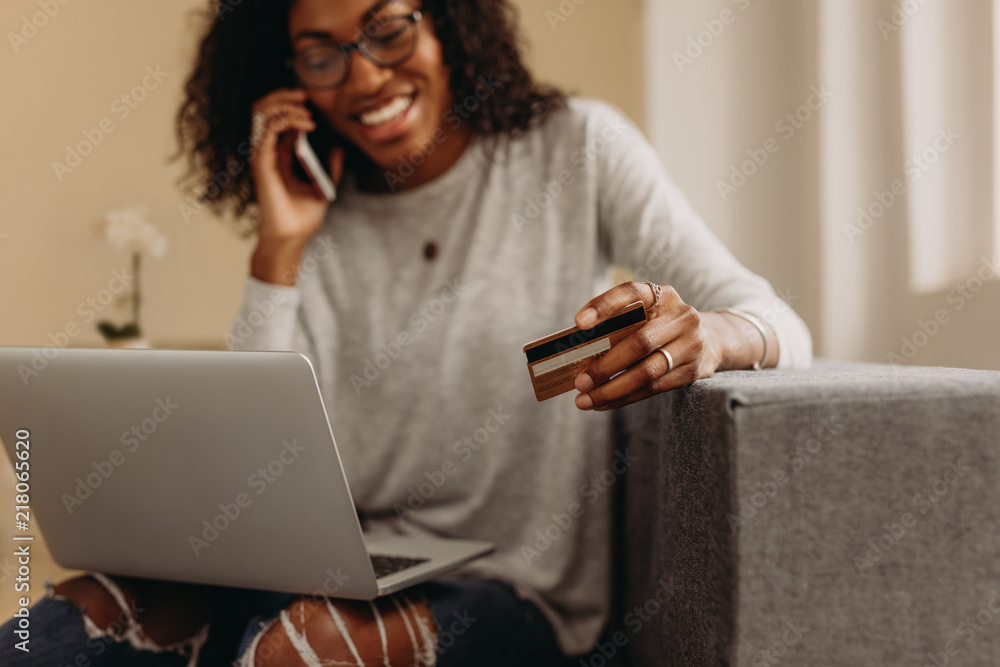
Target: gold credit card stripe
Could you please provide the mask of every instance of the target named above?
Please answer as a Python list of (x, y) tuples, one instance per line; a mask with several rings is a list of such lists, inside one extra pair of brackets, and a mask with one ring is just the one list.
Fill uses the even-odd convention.
[(543, 401), (575, 389), (575, 377), (595, 359), (605, 355), (612, 348), (646, 323), (645, 313), (642, 302), (634, 302), (617, 314), (589, 330), (583, 330), (573, 327), (531, 342), (524, 346), (529, 373), (536, 400)]
[(580, 360), (611, 349), (610, 337), (605, 337), (601, 339), (570, 350), (566, 352), (536, 363), (532, 367), (532, 374), (536, 377), (576, 362)]

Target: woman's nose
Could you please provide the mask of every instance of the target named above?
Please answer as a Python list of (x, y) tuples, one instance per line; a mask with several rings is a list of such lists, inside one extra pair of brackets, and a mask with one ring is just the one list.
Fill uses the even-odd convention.
[(356, 96), (373, 96), (378, 94), (393, 75), (392, 68), (385, 68), (373, 63), (359, 53), (355, 53), (351, 60), (351, 70), (343, 87)]

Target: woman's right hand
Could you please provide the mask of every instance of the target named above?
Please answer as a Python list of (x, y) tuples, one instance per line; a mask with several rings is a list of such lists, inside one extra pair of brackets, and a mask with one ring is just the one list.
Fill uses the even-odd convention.
[[(288, 88), (274, 91), (256, 102), (252, 108), (253, 115), (262, 114), (265, 119), (263, 132), (254, 137), (254, 152), (251, 165), (260, 217), (258, 246), (252, 261), (251, 274), (263, 281), (294, 286), (299, 261), (309, 239), (322, 226), (329, 203), (311, 183), (300, 180), (291, 170), (295, 160), (294, 145), (299, 132), (312, 132), (317, 126), (306, 106), (307, 92)], [(344, 150), (337, 146), (329, 157), (333, 183), (338, 185), (343, 172)]]

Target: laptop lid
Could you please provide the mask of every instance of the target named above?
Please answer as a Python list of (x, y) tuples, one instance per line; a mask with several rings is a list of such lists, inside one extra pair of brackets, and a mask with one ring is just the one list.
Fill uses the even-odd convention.
[(371, 599), (377, 592), (375, 577), (312, 365), (306, 357), (296, 352), (263, 352), (0, 347), (0, 436), (11, 460), (17, 462), (16, 441), (29, 440), (30, 507), (55, 560), (64, 567), (129, 576), (305, 593), (329, 592), (329, 581), (336, 580), (337, 596)]

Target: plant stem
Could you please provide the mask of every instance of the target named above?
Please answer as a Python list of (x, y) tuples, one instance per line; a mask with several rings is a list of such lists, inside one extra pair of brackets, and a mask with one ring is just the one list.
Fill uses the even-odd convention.
[(141, 254), (134, 251), (132, 260), (134, 277), (133, 296), (133, 321), (137, 330), (141, 331), (139, 324), (140, 300), (140, 260)]

